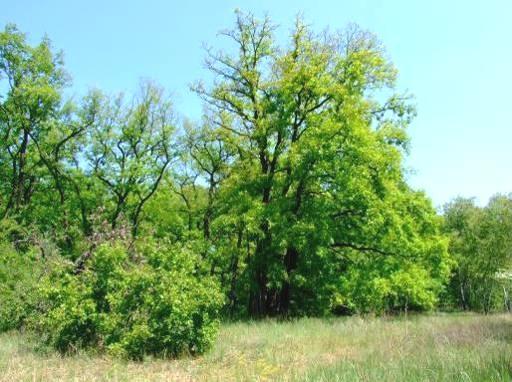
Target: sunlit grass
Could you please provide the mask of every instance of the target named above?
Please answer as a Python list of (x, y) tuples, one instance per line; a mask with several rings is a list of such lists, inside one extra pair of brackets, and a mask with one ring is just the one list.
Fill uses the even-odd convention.
[(108, 358), (83, 355), (63, 358), (53, 353), (47, 354), (36, 351), (31, 342), (24, 336), (14, 333), (0, 334), (0, 381), (228, 381), (487, 381), (512, 381), (512, 315), (481, 316), (475, 315), (437, 315), (402, 318), (372, 318), (302, 319), (290, 322), (264, 321), (223, 325), (214, 348), (202, 357), (169, 361), (161, 360), (147, 360), (143, 363), (124, 362)]

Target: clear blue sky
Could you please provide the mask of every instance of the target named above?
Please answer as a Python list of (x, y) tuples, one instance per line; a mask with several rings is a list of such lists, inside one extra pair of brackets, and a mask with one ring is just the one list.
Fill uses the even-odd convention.
[(29, 40), (36, 43), (46, 32), (56, 47), (64, 51), (66, 66), (73, 78), (73, 92), (80, 96), (90, 87), (98, 87), (110, 92), (129, 91), (135, 88), (140, 77), (150, 77), (174, 93), (179, 113), (197, 118), (201, 111), (200, 101), (187, 89), (190, 83), (207, 75), (203, 67), (202, 43), (223, 46), (215, 32), (233, 25), (235, 7), (259, 15), (267, 12), (281, 27), (277, 33), (284, 36), (288, 31), (295, 15), (300, 11), (316, 29), (338, 29), (350, 22), (355, 22), (379, 35), (400, 72), (399, 86), (415, 95), (419, 114), (410, 129), (412, 149), (406, 164), (416, 172), (409, 178), (414, 188), (425, 189), (438, 207), (456, 195), (475, 196), (481, 205), (495, 192), (512, 192), (512, 96), (512, 0), (440, 0), (428, 1), (394, 0), (236, 1), (227, 0), (193, 1), (112, 1), (0, 0), (0, 27), (11, 21), (29, 34)]

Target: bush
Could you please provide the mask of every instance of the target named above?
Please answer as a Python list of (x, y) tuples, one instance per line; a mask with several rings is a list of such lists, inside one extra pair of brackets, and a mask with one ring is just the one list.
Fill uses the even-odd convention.
[(8, 243), (2, 242), (0, 245), (0, 331), (5, 331), (20, 328), (23, 324), (24, 320), (29, 316), (37, 300), (35, 295), (37, 278), (39, 271), (35, 253), (31, 251), (23, 254), (18, 252)]
[(103, 244), (93, 253), (82, 272), (76, 275), (69, 271), (48, 280), (42, 288), (45, 304), (44, 315), (34, 324), (46, 343), (66, 354), (81, 348), (105, 350), (115, 356), (140, 360), (146, 355), (165, 357), (174, 357), (184, 354), (196, 354), (204, 352), (212, 344), (218, 325), (218, 313), (223, 301), (217, 285), (208, 277), (200, 277), (195, 271), (196, 257), (182, 249), (158, 248), (153, 245), (146, 245), (138, 255), (138, 260), (134, 260), (123, 245)]
[(34, 238), (37, 234), (21, 227), (14, 220), (4, 219), (0, 221), (0, 332), (9, 330), (22, 328), (28, 319), (35, 311), (39, 300), (38, 289), (40, 281), (53, 262), (55, 254), (50, 244), (41, 239), (38, 247), (33, 245)]
[(348, 307), (352, 311), (363, 313), (377, 313), (405, 311), (427, 311), (432, 309), (436, 306), (439, 294), (442, 290), (442, 285), (441, 281), (432, 277), (428, 270), (418, 265), (402, 263), (399, 267), (390, 267), (386, 268), (381, 265), (374, 267), (370, 265), (366, 268), (350, 270), (345, 276), (343, 286), (341, 290), (340, 304)]

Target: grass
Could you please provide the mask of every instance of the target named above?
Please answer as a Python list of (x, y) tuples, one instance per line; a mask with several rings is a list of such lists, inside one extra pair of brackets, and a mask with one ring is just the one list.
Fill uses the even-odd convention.
[(0, 334), (0, 381), (252, 381), (489, 381), (512, 381), (512, 315), (434, 315), (403, 318), (370, 318), (302, 319), (290, 322), (267, 321), (229, 324), (224, 325), (212, 350), (202, 357), (177, 360), (148, 360), (143, 363), (125, 362), (97, 356), (79, 355), (71, 357), (61, 357), (56, 354), (41, 354), (27, 338), (17, 333)]

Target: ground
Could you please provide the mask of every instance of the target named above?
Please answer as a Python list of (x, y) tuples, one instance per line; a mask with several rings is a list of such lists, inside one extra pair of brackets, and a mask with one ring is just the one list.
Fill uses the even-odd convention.
[(27, 337), (17, 333), (0, 334), (0, 381), (261, 381), (460, 381), (512, 381), (512, 315), (437, 314), (424, 316), (370, 318), (357, 317), (325, 319), (302, 319), (288, 322), (266, 321), (223, 324), (213, 349), (203, 356), (178, 360), (147, 360), (142, 363), (117, 361), (103, 356), (79, 355), (65, 358), (53, 353), (41, 353)]

